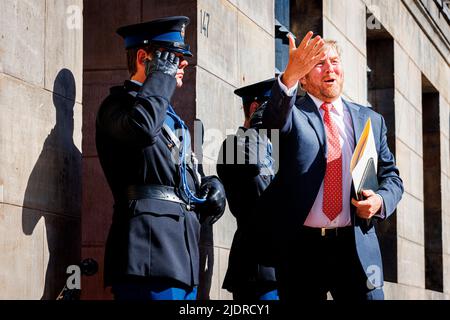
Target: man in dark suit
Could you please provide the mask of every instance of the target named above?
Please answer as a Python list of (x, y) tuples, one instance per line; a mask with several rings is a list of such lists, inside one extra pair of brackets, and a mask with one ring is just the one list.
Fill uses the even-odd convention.
[(200, 228), (199, 217), (214, 216), (211, 221), (215, 221), (223, 214), (225, 207), (225, 193), (220, 181), (216, 176), (201, 177), (197, 169), (197, 162), (191, 148), (188, 128), (172, 108), (170, 101), (176, 87), (181, 87), (184, 71), (188, 64), (184, 57), (192, 55), (184, 41), (185, 28), (189, 21), (188, 17), (169, 17), (144, 23), (120, 27), (117, 32), (125, 39), (131, 80), (125, 81), (124, 85), (112, 88), (110, 94), (103, 102), (97, 114), (96, 131), (96, 143), (100, 161), (114, 198), (114, 213), (105, 251), (105, 286), (111, 285), (115, 299), (166, 300), (195, 300), (199, 274), (199, 238)]
[[(272, 96), (263, 115), (263, 127), (280, 130), (279, 170), (265, 194), (261, 207), (268, 208), (269, 218), (273, 239), (277, 241), (275, 248), (280, 300), (324, 300), (329, 291), (335, 300), (352, 300), (383, 299), (383, 286), (382, 263), (374, 222), (381, 222), (393, 213), (403, 193), (402, 181), (387, 143), (385, 122), (381, 115), (366, 107), (342, 99), (344, 76), (339, 49), (335, 41), (310, 40), (313, 32), (309, 32), (297, 48), (291, 35), (288, 65), (272, 89)], [(352, 186), (350, 162), (354, 149), (366, 122), (370, 117), (378, 156), (378, 190), (367, 190), (363, 192), (364, 200), (356, 201)], [(305, 54), (308, 48), (323, 45), (321, 52), (315, 55)], [(305, 97), (296, 97), (298, 82), (307, 93)], [(312, 61), (320, 56), (319, 62)]]
[(275, 269), (258, 263), (255, 252), (254, 231), (258, 214), (255, 209), (257, 200), (270, 183), (274, 175), (273, 160), (271, 156), (271, 144), (264, 130), (259, 131), (263, 106), (261, 106), (270, 96), (270, 91), (276, 79), (273, 78), (234, 90), (236, 95), (242, 97), (245, 120), (243, 126), (239, 127), (236, 134), (230, 135), (223, 141), (217, 165), (217, 172), (224, 185), (230, 210), (237, 221), (237, 226), (229, 256), (228, 267), (222, 287), (233, 293), (233, 299), (237, 301), (274, 300), (279, 299), (276, 287)]

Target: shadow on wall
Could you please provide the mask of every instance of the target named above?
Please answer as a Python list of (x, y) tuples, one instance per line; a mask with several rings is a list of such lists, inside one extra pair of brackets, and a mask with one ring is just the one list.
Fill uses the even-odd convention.
[(210, 218), (207, 218), (201, 227), (199, 252), (200, 256), (200, 268), (199, 283), (197, 300), (210, 300), (210, 293), (212, 281), (213, 274), (214, 260), (214, 253), (213, 230), (213, 226), (209, 224)]
[(45, 222), (44, 239), (44, 264), (48, 258), (47, 266), (44, 265), (45, 276), (45, 282), (41, 299), (56, 299), (65, 284), (68, 275), (66, 273), (67, 266), (79, 263), (80, 259), (81, 236), (80, 231), (81, 195), (81, 153), (73, 143), (74, 123), (74, 110), (76, 93), (75, 80), (71, 70), (61, 68), (54, 82), (53, 91), (53, 101), (56, 117), (56, 123), (44, 143), (42, 150), (29, 178), (24, 198), (22, 217), (22, 229), (24, 234), (32, 236), (39, 219), (43, 218)]
[[(213, 226), (209, 223), (212, 218), (208, 218), (201, 224), (199, 247), (200, 262), (199, 281), (197, 300), (210, 300), (210, 293), (212, 282), (214, 262), (214, 253)], [(203, 122), (199, 119), (195, 119), (194, 124), (194, 128), (200, 128), (200, 130), (194, 130), (195, 137), (193, 142), (200, 141), (200, 146), (194, 145), (194, 151), (199, 161), (199, 172), (203, 177), (205, 175), (202, 163), (203, 163), (203, 153), (204, 131), (204, 127)]]

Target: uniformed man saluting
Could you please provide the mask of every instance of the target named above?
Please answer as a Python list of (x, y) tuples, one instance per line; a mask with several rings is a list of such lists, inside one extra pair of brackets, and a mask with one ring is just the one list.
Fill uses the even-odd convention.
[(199, 219), (211, 215), (213, 223), (223, 214), (225, 206), (225, 193), (220, 181), (216, 176), (200, 177), (196, 168), (195, 156), (191, 150), (188, 128), (169, 103), (176, 87), (181, 87), (184, 71), (188, 64), (184, 57), (192, 55), (184, 41), (185, 28), (189, 22), (189, 18), (180, 16), (165, 18), (119, 28), (116, 32), (124, 38), (131, 78), (121, 86), (111, 88), (111, 93), (103, 102), (97, 115), (96, 132), (96, 142), (100, 161), (115, 200), (113, 219), (105, 250), (105, 286), (111, 285), (115, 299), (127, 299), (172, 300), (195, 299), (199, 270), (199, 250), (198, 246), (200, 227)]
[(222, 287), (233, 293), (233, 299), (237, 301), (278, 300), (278, 294), (274, 268), (262, 265), (256, 253), (258, 246), (255, 241), (257, 228), (256, 221), (261, 218), (256, 211), (256, 203), (261, 195), (271, 182), (274, 175), (274, 164), (271, 152), (271, 143), (263, 129), (258, 131), (262, 125), (262, 116), (264, 108), (264, 102), (269, 99), (271, 90), (276, 78), (273, 78), (237, 89), (234, 93), (242, 98), (245, 120), (243, 126), (238, 129), (236, 134), (227, 136), (222, 145), (217, 166), (217, 173), (222, 180), (226, 191), (230, 211), (236, 218), (238, 227), (234, 236), (229, 258), (228, 268)]

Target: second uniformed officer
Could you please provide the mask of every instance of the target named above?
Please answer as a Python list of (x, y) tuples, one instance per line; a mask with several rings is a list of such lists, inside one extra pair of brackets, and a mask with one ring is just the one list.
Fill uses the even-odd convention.
[(199, 270), (199, 249), (198, 245), (200, 228), (199, 218), (213, 215), (213, 223), (223, 214), (225, 206), (224, 188), (216, 176), (201, 177), (197, 172), (195, 157), (191, 150), (188, 128), (172, 108), (170, 101), (176, 87), (181, 87), (184, 71), (188, 63), (183, 57), (192, 55), (184, 41), (185, 28), (189, 21), (188, 17), (169, 17), (144, 23), (121, 27), (116, 31), (125, 41), (131, 80), (125, 81), (124, 85), (112, 88), (110, 94), (103, 102), (97, 115), (96, 132), (96, 142), (100, 161), (115, 201), (113, 219), (107, 241), (105, 255), (105, 286), (111, 285), (115, 299), (137, 299), (172, 300), (195, 299)]
[(217, 166), (217, 172), (224, 184), (231, 213), (236, 217), (238, 227), (234, 236), (229, 258), (228, 269), (224, 280), (223, 287), (233, 293), (233, 299), (238, 301), (253, 300), (278, 300), (278, 294), (276, 289), (275, 268), (265, 266), (258, 262), (255, 230), (258, 215), (255, 211), (256, 203), (260, 196), (268, 186), (273, 177), (273, 160), (271, 156), (271, 143), (264, 131), (259, 131), (262, 121), (263, 102), (269, 99), (271, 89), (276, 79), (270, 79), (235, 90), (235, 94), (242, 97), (245, 120), (244, 125), (238, 129), (236, 135), (229, 135), (222, 145)]

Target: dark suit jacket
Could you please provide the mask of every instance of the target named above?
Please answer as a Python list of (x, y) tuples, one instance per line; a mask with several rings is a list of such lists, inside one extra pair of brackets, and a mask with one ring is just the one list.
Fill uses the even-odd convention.
[[(189, 286), (198, 284), (199, 272), (199, 245), (200, 224), (196, 212), (186, 210), (186, 206), (173, 202), (151, 199), (127, 200), (125, 193), (128, 185), (144, 185), (153, 184), (177, 187), (180, 181), (177, 164), (173, 161), (171, 152), (167, 145), (171, 143), (162, 133), (161, 128), (165, 120), (168, 106), (176, 85), (175, 78), (158, 72), (147, 79), (142, 87), (128, 80), (123, 86), (113, 87), (110, 94), (103, 102), (97, 114), (96, 131), (96, 143), (100, 161), (115, 200), (113, 219), (105, 250), (105, 286), (125, 279), (129, 280), (130, 276), (147, 277), (162, 277), (176, 280)], [(192, 172), (188, 170), (187, 177), (191, 190), (197, 190)]]
[[(272, 258), (276, 259), (277, 253), (287, 250), (292, 253), (293, 236), (299, 231), (311, 209), (325, 175), (327, 152), (326, 134), (321, 116), (316, 106), (310, 97), (290, 97), (285, 94), (276, 81), (272, 90), (272, 97), (269, 101), (263, 116), (263, 126), (269, 129), (280, 129), (279, 169), (274, 179), (261, 200), (261, 210), (265, 211), (267, 216), (264, 229), (272, 234), (272, 240), (278, 244), (272, 247)], [(394, 157), (388, 148), (385, 121), (381, 115), (366, 107), (344, 100), (344, 105), (350, 112), (353, 124), (355, 142), (359, 139), (366, 121), (370, 116), (378, 155), (378, 178), (380, 187), (377, 193), (383, 197), (386, 218), (392, 214), (401, 198), (403, 191), (402, 181), (395, 163)], [(351, 214), (355, 237), (355, 247), (362, 266), (367, 275), (372, 274), (375, 265), (382, 270), (381, 256), (378, 241), (373, 223), (367, 224), (367, 221), (356, 216), (353, 205)]]

